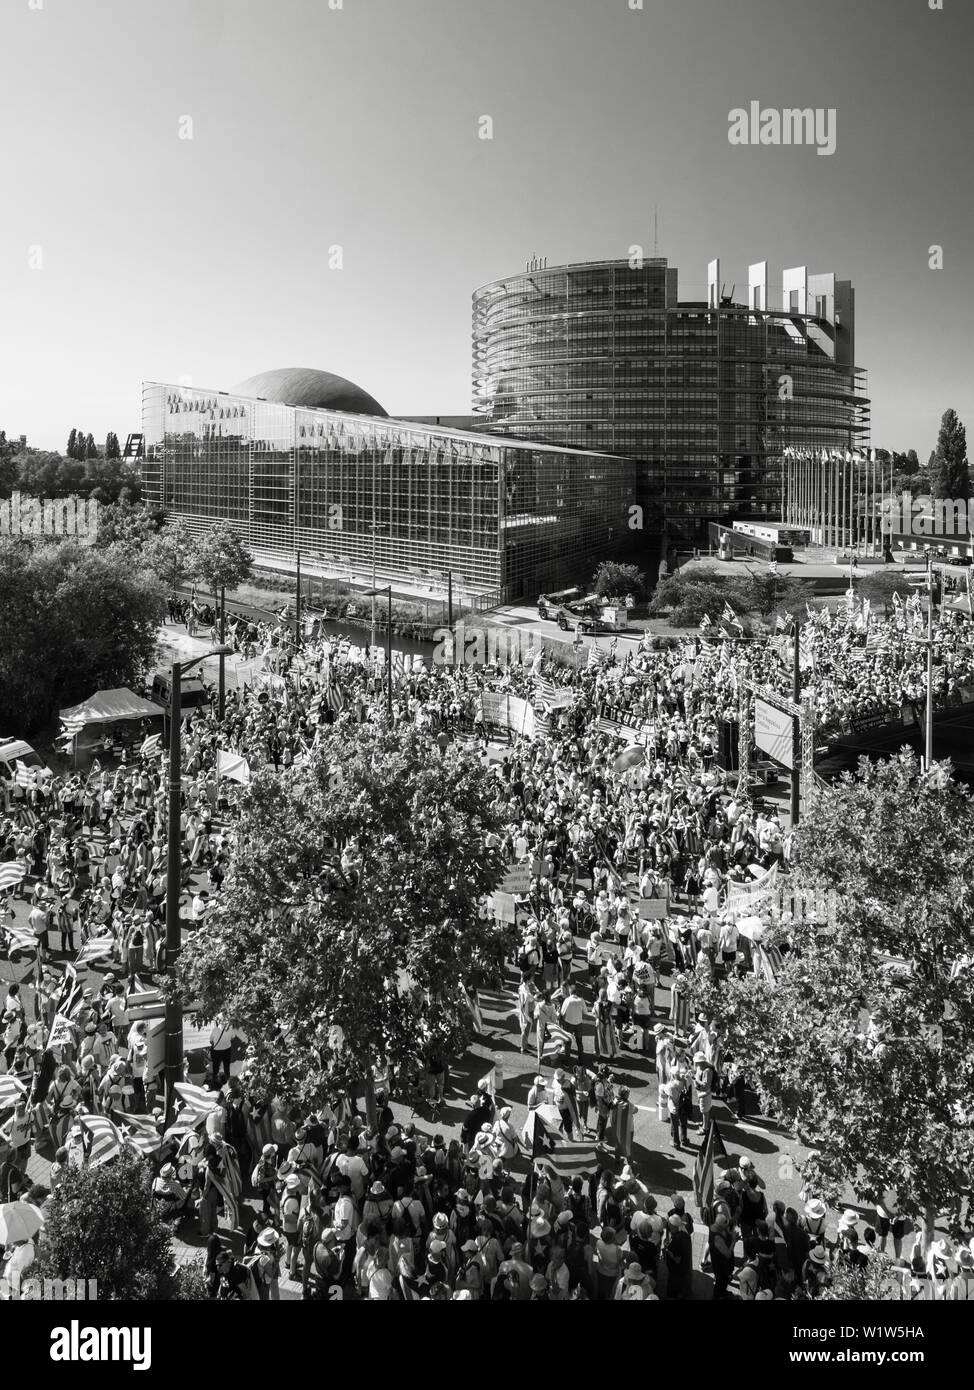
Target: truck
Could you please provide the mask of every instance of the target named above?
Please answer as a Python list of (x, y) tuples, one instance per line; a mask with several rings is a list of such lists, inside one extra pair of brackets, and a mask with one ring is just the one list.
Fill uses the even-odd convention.
[(602, 597), (592, 594), (583, 597), (577, 589), (554, 594), (539, 596), (538, 605), (539, 617), (557, 622), (562, 631), (578, 631), (583, 634), (595, 634), (609, 632), (625, 631), (627, 626), (627, 611), (624, 603), (607, 603)]

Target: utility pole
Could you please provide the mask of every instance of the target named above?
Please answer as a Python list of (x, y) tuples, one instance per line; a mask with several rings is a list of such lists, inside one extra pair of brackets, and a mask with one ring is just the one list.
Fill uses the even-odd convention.
[(456, 657), (456, 653), (453, 649), (454, 634), (453, 607), (452, 568), (448, 572), (448, 617), (447, 624), (451, 634), (451, 649), (453, 652), (453, 666), (456, 667), (457, 662)]
[[(173, 977), (181, 945), (180, 906), (182, 854), (181, 847), (181, 693), (182, 666), (176, 661), (171, 668), (170, 711), (168, 833), (167, 858), (166, 933), (165, 963), (167, 974)], [(175, 1084), (182, 1079), (183, 1051), (181, 1003), (175, 989), (167, 993), (165, 1008), (165, 1054), (166, 1112), (167, 1121), (175, 1113)]]
[[(219, 662), (218, 701), (218, 717), (221, 725), (225, 718), (225, 657), (221, 654)], [(219, 642), (221, 648), (225, 648), (226, 644), (225, 625), (225, 586), (221, 584), (220, 595), (220, 609)]]
[(391, 582), (388, 588), (387, 628), (386, 647), (386, 667), (387, 711), (391, 728), (393, 716), (393, 693), (392, 684), (393, 680), (392, 667), (392, 587)]
[[(798, 825), (800, 798), (800, 771), (801, 727), (800, 716), (795, 716), (793, 720), (793, 738), (790, 809), (792, 830)], [(793, 699), (796, 705), (800, 705), (801, 691), (800, 656), (800, 624), (796, 622), (794, 633), (793, 676)]]

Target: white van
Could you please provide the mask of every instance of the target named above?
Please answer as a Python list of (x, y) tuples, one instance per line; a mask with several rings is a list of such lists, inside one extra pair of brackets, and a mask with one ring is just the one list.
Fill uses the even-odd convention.
[(13, 737), (0, 738), (0, 776), (8, 777), (14, 775), (16, 761), (20, 761), (29, 768), (38, 768), (50, 774), (50, 770), (30, 744), (23, 740)]

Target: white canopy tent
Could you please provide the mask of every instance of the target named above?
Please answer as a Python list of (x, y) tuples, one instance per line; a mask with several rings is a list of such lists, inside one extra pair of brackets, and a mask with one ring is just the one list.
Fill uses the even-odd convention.
[(105, 723), (128, 720), (138, 720), (164, 716), (164, 709), (137, 695), (126, 687), (97, 692), (80, 704), (60, 710), (60, 718), (66, 725)]

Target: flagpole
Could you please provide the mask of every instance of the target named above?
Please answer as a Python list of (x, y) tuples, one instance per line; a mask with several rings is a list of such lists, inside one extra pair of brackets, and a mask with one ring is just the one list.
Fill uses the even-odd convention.
[[(801, 734), (800, 719), (796, 715), (793, 721), (793, 737), (790, 809), (791, 825), (792, 831), (798, 825), (800, 797), (800, 764), (799, 759)], [(800, 704), (801, 685), (800, 666), (800, 637), (801, 625), (796, 620), (793, 666), (793, 698), (796, 706)]]

